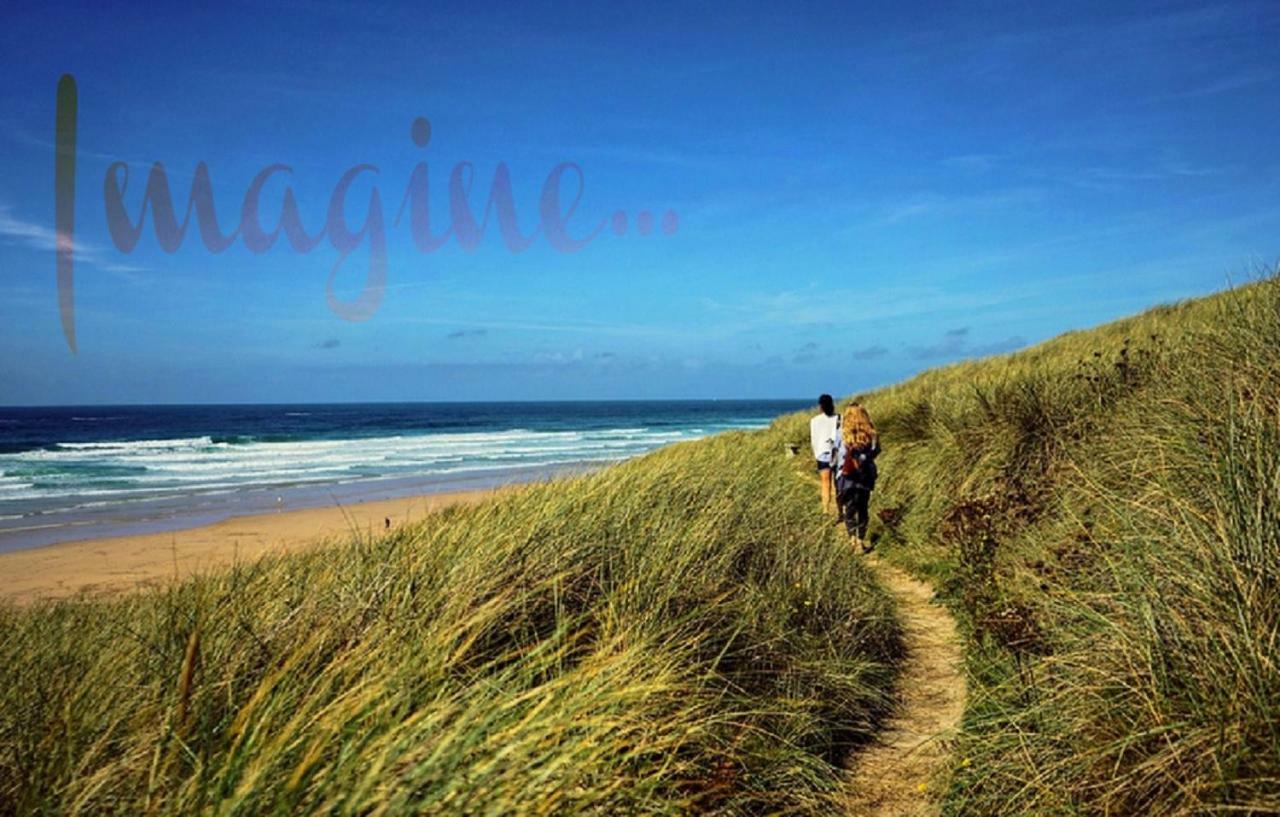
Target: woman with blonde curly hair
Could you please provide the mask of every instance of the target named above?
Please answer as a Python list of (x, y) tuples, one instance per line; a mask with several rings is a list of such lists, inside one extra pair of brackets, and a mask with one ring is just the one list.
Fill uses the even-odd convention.
[(874, 425), (865, 407), (856, 402), (850, 402), (844, 410), (840, 425), (841, 440), (836, 481), (837, 497), (851, 542), (865, 553), (870, 552), (873, 546), (866, 539), (869, 516), (869, 502), (877, 477), (876, 458), (880, 452), (879, 438)]

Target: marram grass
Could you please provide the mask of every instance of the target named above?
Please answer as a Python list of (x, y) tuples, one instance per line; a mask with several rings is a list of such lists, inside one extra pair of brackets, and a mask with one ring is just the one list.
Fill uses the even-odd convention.
[(970, 700), (948, 791), (947, 813), (969, 815), (1159, 815), (1280, 813), (1280, 301), (1280, 280), (1272, 278), (1216, 296), (1166, 307), (1086, 332), (1071, 333), (1025, 352), (938, 369), (865, 398), (885, 437), (877, 531), (890, 558), (925, 575), (941, 587), (967, 632)]
[(783, 457), (785, 435), (777, 428), (677, 446), (585, 478), (520, 488), (479, 506), (454, 508), (384, 537), (351, 540), (115, 600), (76, 600), (0, 610), (0, 811), (11, 814), (524, 814), (829, 813), (839, 782), (839, 763), (884, 710), (900, 639), (890, 604), (816, 507), (814, 492)]

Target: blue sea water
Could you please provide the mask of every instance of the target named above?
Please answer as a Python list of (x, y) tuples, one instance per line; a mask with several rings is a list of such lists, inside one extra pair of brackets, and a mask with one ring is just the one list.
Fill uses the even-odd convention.
[(194, 526), (241, 514), (490, 486), (588, 468), (638, 455), (663, 445), (732, 429), (763, 427), (779, 414), (803, 408), (807, 400), (778, 401), (457, 403), (0, 408), (0, 551), (70, 540)]

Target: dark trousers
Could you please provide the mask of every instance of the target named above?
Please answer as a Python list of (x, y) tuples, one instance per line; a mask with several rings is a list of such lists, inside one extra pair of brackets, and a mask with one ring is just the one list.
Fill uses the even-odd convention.
[(869, 508), (870, 490), (854, 487), (849, 487), (840, 492), (839, 498), (842, 514), (848, 533), (862, 538), (866, 537), (869, 518)]

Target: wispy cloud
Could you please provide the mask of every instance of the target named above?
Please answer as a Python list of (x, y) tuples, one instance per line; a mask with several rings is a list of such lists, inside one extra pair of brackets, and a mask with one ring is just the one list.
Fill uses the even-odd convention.
[(1000, 162), (1003, 157), (999, 154), (991, 153), (974, 153), (950, 156), (942, 159), (939, 163), (947, 168), (973, 175), (979, 175), (994, 169)]
[(909, 350), (914, 357), (921, 359), (931, 359), (954, 356), (962, 353), (970, 331), (967, 326), (946, 331), (943, 336), (937, 343), (926, 346), (912, 346)]
[(880, 211), (866, 226), (881, 226), (898, 224), (907, 220), (925, 217), (961, 216), (1023, 205), (1042, 199), (1046, 191), (1035, 187), (1014, 187), (967, 194), (951, 194), (934, 191), (925, 191), (887, 202), (880, 207)]
[(797, 349), (792, 361), (795, 365), (802, 365), (812, 363), (818, 361), (818, 351), (819, 347), (817, 343), (812, 341), (804, 344)]
[(1007, 71), (1009, 60), (1047, 52), (1070, 53), (1094, 60), (1097, 64), (1122, 65), (1175, 49), (1196, 54), (1208, 41), (1228, 42), (1259, 27), (1260, 22), (1274, 20), (1273, 4), (1268, 0), (1238, 2), (1204, 4), (1099, 20), (1082, 14), (1074, 24), (1059, 20), (1049, 24), (1026, 28), (1005, 28), (997, 22), (980, 22), (975, 30), (959, 37), (954, 30), (942, 26), (916, 30), (896, 38), (883, 38), (876, 44), (878, 51), (906, 70), (928, 70), (945, 60), (956, 71), (977, 77)]
[(1158, 162), (1137, 164), (1121, 167), (1102, 165), (1087, 166), (1074, 171), (1066, 179), (1078, 186), (1092, 187), (1105, 186), (1112, 183), (1162, 181), (1211, 177), (1230, 172), (1231, 168), (1227, 166), (1198, 164), (1171, 157), (1167, 157)]
[(583, 349), (578, 348), (571, 351), (564, 351), (560, 350), (536, 352), (532, 357), (532, 362), (536, 364), (556, 366), (568, 366), (582, 364), (587, 357)]
[(1251, 69), (1223, 75), (1206, 80), (1201, 84), (1190, 87), (1182, 91), (1156, 98), (1162, 101), (1215, 96), (1272, 82), (1279, 76), (1274, 71)]
[(980, 344), (969, 347), (966, 354), (970, 356), (981, 356), (1001, 354), (1019, 349), (1027, 345), (1025, 338), (1019, 335), (1015, 335), (999, 340), (984, 344)]
[(908, 348), (913, 357), (922, 360), (933, 360), (943, 358), (972, 357), (1004, 353), (1026, 345), (1025, 339), (1020, 336), (1013, 336), (994, 342), (974, 345), (970, 343), (970, 328), (966, 326), (947, 330), (937, 343), (924, 346), (913, 346)]
[(883, 357), (888, 354), (888, 348), (877, 344), (855, 350), (852, 357), (856, 360), (870, 360)]
[[(965, 290), (950, 291), (940, 287), (923, 285), (875, 286), (869, 284), (860, 289), (836, 290), (815, 286), (809, 288), (743, 296), (736, 300), (703, 299), (702, 304), (709, 313), (721, 313), (732, 317), (728, 324), (739, 331), (782, 326), (818, 328), (838, 323), (843, 326), (879, 322), (897, 318), (977, 310), (1035, 296), (1043, 291), (1043, 282), (1029, 282), (1019, 285), (1009, 285), (985, 291)], [(866, 304), (867, 308), (839, 314), (834, 313), (833, 304)]]
[[(51, 253), (57, 250), (57, 231), (40, 224), (23, 220), (14, 216), (10, 206), (0, 203), (0, 238), (9, 243)], [(136, 274), (148, 271), (142, 267), (120, 263), (111, 259), (103, 248), (77, 239), (75, 243), (75, 260), (92, 266), (103, 271), (115, 274), (135, 284), (144, 281)]]
[(459, 326), (490, 330), (518, 331), (581, 334), (603, 336), (648, 337), (662, 339), (682, 338), (695, 339), (702, 335), (698, 332), (682, 326), (649, 325), (621, 322), (611, 323), (600, 321), (565, 321), (557, 322), (537, 320), (495, 320), (490, 318), (471, 320), (448, 318), (411, 317), (407, 318), (393, 317), (383, 318), (378, 319), (388, 325)]

